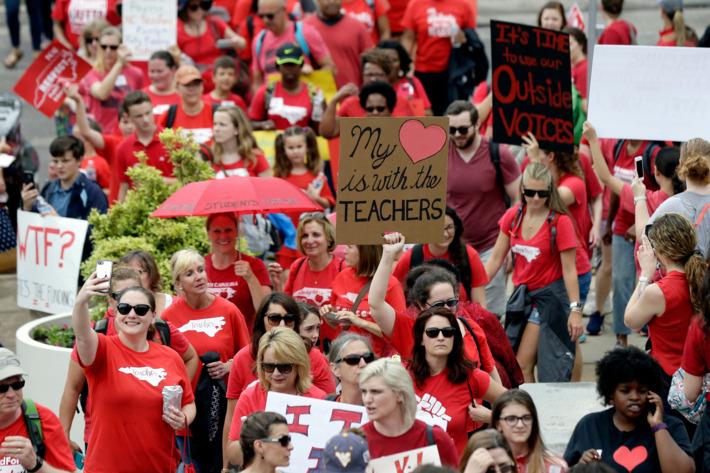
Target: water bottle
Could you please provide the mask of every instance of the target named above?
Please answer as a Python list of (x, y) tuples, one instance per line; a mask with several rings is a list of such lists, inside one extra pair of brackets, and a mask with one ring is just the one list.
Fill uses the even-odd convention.
[(85, 171), (86, 176), (91, 180), (95, 182), (97, 181), (97, 175), (96, 168), (95, 168), (93, 160), (90, 160)]
[(37, 198), (37, 208), (39, 212), (42, 216), (57, 215), (55, 210), (40, 194)]
[(313, 109), (311, 117), (314, 122), (321, 122), (323, 115), (323, 107), (324, 99), (322, 91), (318, 90), (318, 91), (313, 98), (312, 103), (313, 101)]

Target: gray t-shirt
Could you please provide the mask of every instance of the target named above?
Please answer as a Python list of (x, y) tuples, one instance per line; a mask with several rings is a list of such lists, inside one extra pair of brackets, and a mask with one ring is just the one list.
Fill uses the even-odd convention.
[(701, 214), (706, 206), (710, 204), (710, 195), (704, 195), (689, 191), (686, 191), (670, 197), (660, 205), (649, 219), (648, 224), (653, 224), (654, 221), (661, 216), (670, 213), (677, 213), (686, 217), (691, 221), (696, 228), (698, 240), (698, 249), (702, 251), (703, 255), (707, 255), (708, 249), (710, 242), (710, 208), (701, 218)]

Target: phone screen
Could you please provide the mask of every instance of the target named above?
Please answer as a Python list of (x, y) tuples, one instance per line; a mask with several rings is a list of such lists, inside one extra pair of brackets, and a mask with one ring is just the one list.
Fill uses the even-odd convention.
[(30, 184), (34, 185), (34, 173), (26, 171), (24, 172), (23, 173), (23, 183), (26, 184)]
[(643, 178), (644, 173), (643, 172), (643, 160), (642, 156), (637, 156), (635, 159), (636, 172), (639, 178)]

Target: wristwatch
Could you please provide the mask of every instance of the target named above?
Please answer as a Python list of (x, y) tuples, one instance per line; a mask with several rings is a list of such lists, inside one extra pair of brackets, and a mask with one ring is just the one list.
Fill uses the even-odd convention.
[(569, 305), (570, 310), (579, 309), (583, 308), (582, 307), (581, 304), (577, 301), (573, 301), (575, 302), (571, 302)]
[(37, 472), (43, 465), (43, 459), (39, 456), (37, 456), (36, 459), (36, 463), (34, 467), (30, 469), (27, 469), (27, 472), (32, 473)]

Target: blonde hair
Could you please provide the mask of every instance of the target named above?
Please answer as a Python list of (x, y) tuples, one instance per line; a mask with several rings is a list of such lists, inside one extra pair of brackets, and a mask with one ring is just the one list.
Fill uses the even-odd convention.
[(359, 377), (359, 384), (361, 385), (370, 379), (376, 377), (380, 377), (387, 386), (394, 392), (402, 397), (400, 409), (405, 425), (413, 423), (416, 415), (417, 402), (412, 379), (408, 372), (401, 363), (390, 358), (382, 358), (367, 365), (361, 369)]
[(88, 49), (87, 38), (93, 37), (96, 33), (100, 37), (102, 32), (105, 28), (109, 27), (109, 23), (103, 19), (97, 19), (88, 23), (83, 29), (79, 39), (80, 41), (80, 49), (83, 50), (86, 55), (86, 57), (92, 60), (96, 60), (98, 57), (98, 52), (101, 48), (97, 48), (97, 52), (96, 57), (90, 58)]
[(522, 204), (526, 204), (524, 193), (525, 183), (532, 179), (544, 182), (550, 194), (546, 204), (549, 209), (554, 211), (558, 214), (562, 214), (569, 215), (567, 207), (564, 203), (559, 195), (557, 188), (553, 182), (553, 176), (545, 165), (540, 163), (531, 163), (526, 168), (520, 183), (520, 192)]
[(304, 229), (307, 224), (312, 223), (316, 223), (320, 225), (327, 240), (327, 248), (328, 252), (332, 252), (336, 248), (335, 229), (333, 225), (323, 213), (323, 217), (312, 214), (303, 214), (304, 216), (299, 222), (297, 230), (297, 247), (300, 252), (305, 254), (305, 252), (302, 246), (302, 239), (304, 235)]
[(268, 331), (260, 338), (256, 360), (257, 374), (259, 381), (267, 392), (271, 389), (262, 366), (265, 351), (270, 347), (273, 351), (273, 355), (277, 362), (286, 363), (293, 363), (296, 371), (296, 389), (299, 394), (303, 394), (311, 388), (312, 382), (310, 366), (310, 359), (303, 339), (292, 329), (285, 327), (277, 327)]
[[(118, 28), (111, 26), (107, 26), (101, 30), (100, 35), (100, 39), (111, 36), (112, 37), (117, 37), (119, 41), (119, 46), (122, 42), (122, 36), (121, 32)], [(104, 49), (99, 45), (98, 55), (95, 64), (95, 68), (98, 72), (103, 73), (108, 72), (107, 67), (105, 61), (105, 56)]]
[[(245, 168), (248, 169), (255, 167), (257, 160), (255, 150), (257, 146), (253, 133), (252, 127), (250, 122), (240, 107), (229, 106), (231, 107), (221, 107), (217, 109), (215, 113), (219, 112), (223, 112), (228, 114), (234, 127), (237, 131), (236, 137), (238, 153), (245, 162)], [(223, 149), (221, 145), (215, 142), (213, 146), (213, 163), (219, 166), (222, 164), (221, 159), (223, 153)]]
[(201, 254), (195, 249), (191, 248), (180, 250), (173, 254), (170, 261), (172, 282), (176, 288), (182, 274), (190, 267), (196, 264), (200, 264), (204, 265), (205, 260)]
[(685, 180), (689, 180), (695, 183), (702, 185), (710, 183), (710, 142), (700, 138), (694, 138), (682, 144), (680, 152), (680, 161), (676, 172), (680, 179)]

